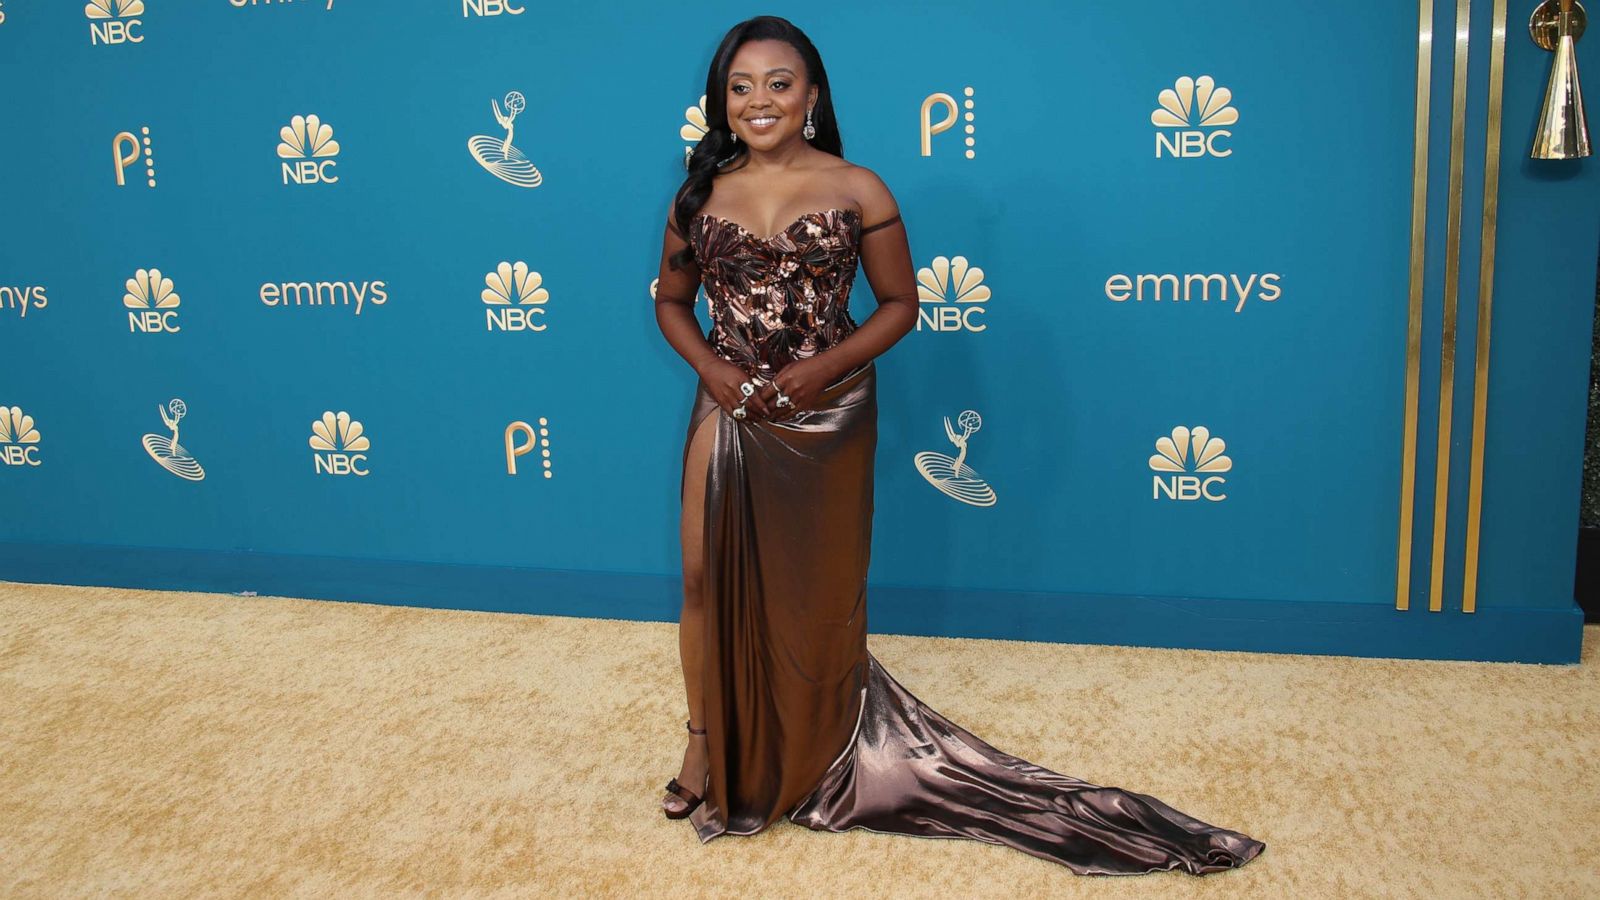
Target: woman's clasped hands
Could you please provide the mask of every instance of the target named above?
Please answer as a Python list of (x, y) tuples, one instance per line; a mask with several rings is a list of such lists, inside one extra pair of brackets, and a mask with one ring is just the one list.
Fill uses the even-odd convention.
[[(737, 366), (719, 358), (700, 373), (712, 396), (724, 410), (735, 417), (748, 421), (757, 418), (780, 422), (789, 420), (801, 411), (811, 409), (824, 389), (836, 380), (838, 374), (830, 360), (823, 359), (826, 353), (792, 362), (777, 372), (770, 381), (758, 381)], [(748, 382), (752, 385), (753, 391), (747, 396), (742, 385)]]

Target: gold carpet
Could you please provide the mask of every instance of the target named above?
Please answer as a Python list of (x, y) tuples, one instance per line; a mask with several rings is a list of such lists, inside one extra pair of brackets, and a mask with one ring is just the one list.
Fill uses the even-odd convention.
[(1598, 897), (1600, 884), (1600, 679), (1594, 657), (1599, 630), (1587, 627), (1581, 667), (1431, 662), (872, 635), (869, 645), (893, 675), (929, 705), (1003, 750), (1072, 776), (1155, 795), (1185, 812), (1265, 841), (1267, 851), (1242, 869), (1199, 878), (1181, 873), (1090, 878), (1008, 848), (963, 840), (812, 831), (784, 822), (755, 837), (726, 836), (701, 846), (686, 821), (666, 821), (658, 807), (662, 786), (682, 761), (685, 711), (674, 624), (463, 612), (281, 598), (0, 583), (0, 896), (633, 897), (1373, 897)]

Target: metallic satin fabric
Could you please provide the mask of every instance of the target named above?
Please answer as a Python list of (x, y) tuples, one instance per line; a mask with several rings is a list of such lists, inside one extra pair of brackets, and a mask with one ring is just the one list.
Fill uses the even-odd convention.
[[(1263, 842), (1197, 820), (1147, 795), (1090, 784), (1002, 753), (923, 704), (889, 675), (867, 650), (866, 579), (869, 564), (877, 423), (876, 366), (869, 361), (824, 390), (815, 406), (782, 421), (733, 419), (699, 384), (685, 441), (684, 462), (704, 416), (717, 416), (706, 476), (704, 535), (705, 666), (703, 686), (711, 775), (704, 802), (689, 818), (702, 843), (724, 834), (755, 834), (783, 816), (812, 829), (838, 831), (852, 828), (929, 837), (961, 837), (999, 844), (1062, 863), (1078, 874), (1128, 874), (1175, 869), (1200, 874), (1241, 866), (1265, 849)], [(770, 260), (775, 242), (745, 233), (719, 252)], [(858, 228), (829, 211), (824, 224)], [(801, 217), (778, 241), (789, 248)]]
[(735, 420), (700, 385), (691, 419), (690, 437), (705, 414), (718, 417), (706, 477), (703, 585), (705, 614), (703, 693), (710, 763), (710, 784), (705, 802), (690, 816), (702, 842), (722, 833), (753, 834), (765, 828), (814, 789), (853, 733), (861, 690), (866, 681), (865, 574), (867, 570), (873, 498), (873, 464), (876, 442), (875, 367), (870, 363), (823, 391), (816, 408), (800, 411), (785, 421)]
[(856, 733), (813, 794), (788, 814), (792, 821), (817, 830), (844, 831), (853, 828), (926, 837), (967, 838), (1012, 847), (1034, 856), (1062, 863), (1078, 874), (1133, 874), (1178, 869), (1197, 875), (1239, 867), (1265, 849), (1265, 844), (1237, 832), (1215, 827), (1184, 814), (1154, 797), (1114, 787), (1103, 787), (1052, 771), (1000, 751), (928, 707), (896, 681), (869, 652), (869, 672)]

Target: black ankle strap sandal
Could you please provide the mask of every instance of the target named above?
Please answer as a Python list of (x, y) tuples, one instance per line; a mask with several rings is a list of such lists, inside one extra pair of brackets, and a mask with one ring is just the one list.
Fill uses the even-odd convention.
[[(677, 796), (686, 802), (686, 806), (679, 810), (662, 809), (667, 819), (675, 820), (687, 817), (703, 802), (703, 798), (683, 787), (674, 776), (666, 785), (666, 791)], [(702, 735), (707, 734), (706, 729), (694, 729), (689, 721), (685, 721), (686, 727), (691, 734)]]

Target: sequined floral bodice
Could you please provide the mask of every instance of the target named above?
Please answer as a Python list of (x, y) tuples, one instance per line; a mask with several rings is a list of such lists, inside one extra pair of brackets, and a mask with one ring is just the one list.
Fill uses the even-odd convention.
[(847, 207), (804, 213), (779, 233), (765, 239), (722, 217), (701, 213), (692, 219), (690, 233), (710, 307), (713, 325), (706, 338), (719, 356), (757, 377), (770, 378), (792, 361), (809, 357), (839, 343), (858, 327), (849, 314), (848, 301), (858, 262), (861, 223), (858, 212)]

